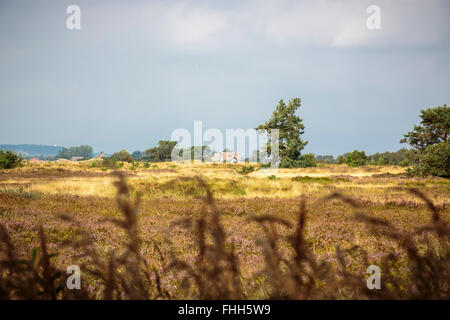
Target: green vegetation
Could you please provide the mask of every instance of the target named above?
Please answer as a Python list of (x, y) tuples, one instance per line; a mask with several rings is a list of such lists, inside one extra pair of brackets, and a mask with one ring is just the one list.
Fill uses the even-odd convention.
[(22, 157), (19, 155), (11, 151), (4, 151), (0, 148), (0, 169), (11, 169), (19, 166), (22, 165)]
[(332, 164), (336, 163), (336, 161), (333, 156), (334, 155), (316, 155), (315, 157), (317, 162), (323, 164)]
[(414, 125), (413, 131), (408, 132), (400, 142), (409, 144), (416, 150), (415, 155), (415, 165), (408, 173), (415, 175), (433, 175), (445, 177), (450, 177), (450, 149), (449, 145), (450, 121), (450, 108), (445, 105), (423, 110), (421, 110), (420, 118), (422, 119), (420, 125)]
[(64, 148), (58, 153), (57, 157), (59, 158), (70, 159), (73, 157), (81, 157), (85, 159), (89, 159), (93, 157), (93, 149), (91, 146), (87, 145), (83, 145), (79, 146), (75, 146), (68, 148)]
[(134, 160), (140, 160), (142, 158), (143, 154), (141, 151), (134, 151), (131, 155), (131, 156), (133, 159)]
[(302, 176), (298, 176), (296, 177), (291, 178), (291, 180), (296, 182), (311, 183), (332, 183), (333, 181), (334, 180), (328, 177), (318, 177)]
[(373, 165), (395, 165), (406, 166), (410, 165), (413, 161), (414, 157), (414, 151), (403, 148), (395, 152), (376, 153), (368, 157), (368, 164)]
[(312, 167), (316, 167), (317, 166), (317, 162), (314, 154), (310, 153), (309, 154), (305, 154), (300, 157), (299, 163), (299, 167), (304, 168)]
[(8, 145), (0, 145), (0, 149), (12, 151), (20, 155), (25, 158), (35, 157), (41, 159), (45, 159), (55, 157), (60, 151), (64, 147), (60, 146), (56, 146), (38, 145), (28, 144)]
[(157, 162), (170, 161), (171, 159), (172, 151), (177, 143), (178, 142), (165, 140), (160, 140), (157, 147), (150, 148), (145, 151), (143, 157), (142, 155), (142, 159), (148, 161), (153, 162)]
[[(301, 152), (307, 144), (307, 141), (302, 141), (301, 136), (304, 132), (305, 127), (302, 122), (303, 120), (294, 113), (301, 107), (301, 102), (300, 98), (292, 98), (286, 106), (283, 100), (280, 100), (270, 119), (266, 123), (259, 125), (256, 129), (270, 130), (275, 129), (279, 129), (279, 149), (280, 165), (282, 168), (301, 167)], [(271, 150), (270, 145), (272, 141), (269, 136), (267, 148), (267, 152), (271, 155)]]
[(437, 144), (431, 145), (426, 148), (420, 155), (420, 163), (407, 172), (411, 174), (416, 175), (415, 174), (424, 176), (425, 175), (431, 175), (450, 178), (450, 141), (444, 141)]
[(177, 156), (181, 159), (191, 160), (210, 161), (213, 154), (213, 152), (209, 146), (192, 146), (192, 147), (184, 149), (176, 149), (177, 151)]
[(413, 131), (408, 132), (400, 142), (409, 144), (414, 148), (420, 151), (424, 151), (428, 147), (448, 140), (450, 131), (450, 108), (445, 105), (434, 108), (430, 108), (425, 110), (421, 110), (420, 118), (422, 119), (420, 125), (414, 125)]
[(129, 162), (129, 163), (133, 162), (133, 158), (132, 157), (127, 151), (123, 149), (123, 150), (120, 151), (113, 154), (113, 155), (110, 157), (116, 161)]
[(368, 161), (368, 157), (366, 155), (364, 151), (360, 151), (356, 150), (352, 152), (347, 154), (345, 158), (345, 164), (351, 167), (355, 167), (362, 166), (366, 165)]
[(242, 166), (240, 170), (238, 170), (239, 173), (245, 175), (249, 174), (250, 173), (255, 171), (255, 167), (253, 166)]

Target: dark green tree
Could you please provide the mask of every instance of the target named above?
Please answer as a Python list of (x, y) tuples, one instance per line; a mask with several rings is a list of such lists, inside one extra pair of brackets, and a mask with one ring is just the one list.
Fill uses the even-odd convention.
[(450, 176), (450, 141), (447, 140), (430, 146), (426, 148), (422, 155), (422, 160), (419, 166), (417, 166), (409, 172), (422, 175), (432, 175), (449, 178)]
[(362, 166), (366, 165), (368, 161), (368, 157), (366, 155), (364, 151), (360, 151), (356, 150), (352, 152), (347, 154), (345, 160), (345, 164), (353, 167)]
[(445, 105), (443, 106), (421, 110), (420, 118), (422, 119), (420, 125), (414, 125), (413, 131), (408, 132), (400, 142), (409, 144), (416, 150), (415, 157), (415, 166), (408, 173), (419, 175), (433, 175), (445, 177), (450, 177), (450, 139), (449, 135), (450, 131), (450, 108)]
[[(273, 129), (279, 129), (279, 147), (280, 167), (292, 167), (299, 166), (298, 160), (301, 158), (301, 152), (307, 144), (307, 141), (302, 140), (301, 136), (304, 132), (304, 126), (302, 122), (303, 120), (294, 113), (301, 107), (301, 102), (300, 98), (292, 98), (286, 106), (284, 101), (280, 100), (271, 117), (266, 123), (260, 125), (255, 129), (263, 129), (269, 132)], [(271, 154), (270, 146), (271, 140), (269, 136), (267, 151)]]
[(127, 151), (123, 149), (123, 150), (120, 151), (113, 154), (113, 155), (110, 157), (116, 161), (129, 162), (133, 162), (133, 158), (132, 157)]
[(134, 151), (131, 155), (134, 161), (135, 160), (140, 160), (142, 158), (143, 154), (141, 151)]
[(450, 108), (445, 105), (431, 108), (425, 110), (421, 110), (420, 118), (422, 119), (420, 125), (414, 125), (413, 131), (411, 131), (404, 135), (404, 138), (399, 141), (402, 143), (406, 143), (410, 145), (414, 148), (420, 151), (424, 151), (429, 146), (448, 140), (450, 131)]
[(299, 167), (307, 168), (308, 167), (316, 167), (317, 165), (317, 161), (315, 156), (313, 153), (310, 153), (301, 155), (299, 161)]
[(174, 141), (160, 140), (157, 147), (150, 148), (145, 151), (143, 157), (144, 160), (147, 160), (153, 162), (157, 162), (170, 161), (171, 159), (171, 154), (173, 149), (177, 143), (178, 142)]
[(348, 153), (344, 153), (343, 155), (339, 155), (336, 160), (336, 163), (339, 164), (345, 164), (346, 160), (346, 155), (347, 157)]
[(11, 151), (4, 151), (0, 148), (0, 169), (11, 169), (22, 165), (22, 160), (23, 160), (21, 156)]
[(376, 153), (369, 156), (369, 164), (374, 165), (383, 165), (387, 164), (392, 165), (408, 165), (413, 162), (415, 150), (410, 150), (403, 148), (397, 151), (393, 152), (389, 152), (389, 151), (381, 153)]
[(73, 157), (83, 157), (84, 159), (88, 159), (92, 158), (93, 154), (93, 149), (91, 146), (87, 145), (83, 145), (79, 146), (76, 146), (68, 148), (63, 148), (56, 157), (61, 158), (70, 159)]

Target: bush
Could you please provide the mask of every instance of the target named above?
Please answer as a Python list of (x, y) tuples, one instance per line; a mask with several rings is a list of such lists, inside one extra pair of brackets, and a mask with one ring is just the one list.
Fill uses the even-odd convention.
[[(409, 165), (414, 159), (414, 151), (403, 148), (399, 150), (394, 152), (389, 152), (389, 151), (381, 153), (376, 153), (369, 156), (369, 164), (376, 165), (400, 165), (400, 163), (403, 163), (403, 167)], [(404, 163), (408, 163), (407, 165)]]
[(364, 151), (360, 151), (356, 150), (354, 152), (348, 153), (345, 159), (345, 164), (349, 166), (354, 167), (362, 166), (366, 165), (368, 161), (368, 157), (366, 155)]
[(93, 154), (93, 149), (91, 146), (87, 145), (84, 145), (80, 146), (67, 148), (63, 148), (59, 153), (57, 156), (57, 158), (71, 159), (73, 157), (83, 157), (84, 159), (88, 159), (92, 158)]
[(312, 153), (308, 153), (310, 154), (305, 154), (300, 157), (299, 163), (299, 167), (305, 168), (310, 167), (315, 167), (317, 166), (317, 162), (314, 154)]
[(11, 169), (22, 165), (23, 160), (21, 156), (11, 151), (4, 151), (0, 149), (0, 169)]
[(237, 171), (241, 174), (244, 175), (246, 175), (254, 171), (255, 171), (255, 167), (253, 166), (242, 166), (241, 170)]
[(410, 161), (407, 159), (405, 159), (401, 161), (398, 163), (399, 166), (406, 167), (410, 165)]
[(110, 157), (106, 158), (101, 159), (103, 160), (94, 161), (91, 163), (91, 167), (94, 168), (98, 167), (105, 171), (108, 169), (114, 169), (118, 168), (118, 164), (116, 160), (114, 158)]
[(130, 162), (130, 163), (133, 162), (133, 159), (131, 155), (125, 150), (121, 150), (121, 151), (115, 153), (110, 157), (117, 161)]
[(347, 154), (342, 155), (338, 156), (337, 160), (336, 158), (336, 163), (339, 164), (345, 164), (346, 160), (346, 158)]
[(327, 177), (319, 177), (301, 176), (298, 176), (291, 178), (291, 181), (297, 182), (310, 183), (315, 183), (313, 182), (320, 183), (332, 183), (333, 181), (331, 178)]
[(426, 148), (424, 152), (422, 153), (420, 162), (412, 169), (408, 171), (410, 174), (426, 176), (424, 175), (431, 175), (443, 177), (450, 177), (450, 141), (446, 141), (432, 145)]
[(429, 108), (425, 110), (421, 110), (420, 118), (422, 119), (420, 125), (414, 125), (413, 130), (404, 135), (404, 137), (400, 142), (409, 144), (415, 149), (413, 156), (414, 168), (408, 170), (408, 173), (419, 175), (434, 175), (444, 177), (450, 177), (449, 161), (450, 153), (449, 145), (450, 135), (450, 108), (445, 105), (434, 108)]
[(280, 165), (281, 168), (298, 168), (315, 167), (317, 166), (317, 162), (314, 154), (310, 153), (311, 154), (305, 154), (301, 156), (298, 160), (295, 160), (287, 158), (283, 160), (282, 161)]

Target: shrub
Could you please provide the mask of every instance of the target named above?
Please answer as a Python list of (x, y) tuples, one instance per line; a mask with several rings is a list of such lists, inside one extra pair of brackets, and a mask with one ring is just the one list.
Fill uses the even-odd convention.
[(405, 159), (401, 161), (398, 163), (399, 166), (406, 167), (410, 165), (410, 161), (407, 159)]
[(411, 174), (418, 175), (433, 175), (443, 177), (450, 177), (450, 141), (445, 141), (440, 143), (432, 145), (428, 147), (424, 151), (421, 156), (421, 160), (417, 166), (407, 172)]
[(445, 177), (450, 177), (449, 162), (449, 157), (450, 153), (449, 149), (450, 129), (450, 108), (445, 105), (423, 110), (421, 110), (420, 118), (422, 119), (420, 125), (414, 125), (413, 131), (408, 132), (400, 142), (409, 144), (415, 149), (414, 160), (415, 167), (407, 172), (411, 174), (424, 175), (433, 175)]
[(133, 162), (130, 168), (130, 170), (134, 170), (133, 171), (137, 169), (139, 166), (139, 162)]
[(101, 163), (102, 168), (109, 169), (113, 169), (117, 168), (117, 162), (114, 158), (110, 157), (108, 158), (103, 158), (102, 162)]
[(96, 161), (92, 161), (90, 164), (90, 168), (98, 168), (102, 167), (103, 161), (101, 160), (94, 160)]
[(4, 151), (0, 149), (0, 169), (11, 169), (22, 165), (23, 160), (21, 156), (11, 151)]
[(376, 165), (400, 165), (401, 161), (404, 164), (413, 162), (414, 155), (414, 151), (403, 148), (399, 150), (394, 152), (389, 152), (389, 151), (381, 153), (376, 153), (369, 156), (369, 164)]
[(117, 161), (129, 162), (133, 162), (133, 159), (131, 155), (125, 150), (121, 150), (121, 151), (115, 153), (110, 157)]
[(336, 161), (337, 164), (345, 164), (346, 160), (346, 155), (348, 154), (346, 154), (338, 156), (337, 160)]
[(366, 155), (364, 151), (360, 151), (356, 150), (354, 152), (348, 153), (345, 159), (345, 164), (349, 166), (354, 167), (362, 166), (366, 165), (368, 161), (368, 157)]
[(301, 156), (299, 162), (298, 160), (299, 167), (305, 168), (310, 167), (315, 167), (317, 166), (317, 162), (314, 154), (312, 153), (308, 153), (310, 154), (305, 154)]
[(141, 151), (134, 151), (131, 155), (131, 157), (135, 160), (140, 160), (142, 158), (143, 154)]
[(3, 191), (3, 192), (7, 194), (21, 197), (28, 200), (35, 200), (40, 199), (42, 198), (44, 194), (42, 192), (30, 189), (25, 185), (20, 185), (18, 188), (14, 189), (7, 189)]
[(255, 167), (253, 166), (242, 166), (241, 170), (237, 171), (241, 174), (246, 175), (254, 171), (255, 171)]
[(311, 154), (307, 154), (301, 155), (299, 159), (295, 160), (288, 158), (282, 160), (280, 166), (282, 168), (298, 168), (315, 167), (317, 166), (317, 162), (314, 154), (310, 153)]
[(312, 182), (323, 183), (332, 183), (333, 181), (331, 178), (327, 177), (319, 177), (301, 176), (297, 176), (292, 178), (291, 177), (291, 181), (309, 183), (314, 183)]
[(67, 148), (63, 148), (59, 153), (57, 156), (57, 158), (71, 159), (73, 157), (82, 157), (86, 159), (88, 159), (92, 158), (93, 154), (93, 148), (87, 145), (83, 145), (81, 146)]

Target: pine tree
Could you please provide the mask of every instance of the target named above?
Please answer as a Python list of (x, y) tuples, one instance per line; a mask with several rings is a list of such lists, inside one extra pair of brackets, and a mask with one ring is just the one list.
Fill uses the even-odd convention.
[[(300, 98), (292, 98), (286, 106), (284, 101), (280, 100), (270, 119), (264, 125), (259, 125), (256, 129), (262, 129), (266, 130), (279, 129), (279, 154), (281, 165), (281, 167), (292, 167), (297, 166), (301, 156), (301, 152), (304, 148), (308, 141), (301, 140), (301, 136), (304, 132), (305, 127), (302, 122), (303, 120), (295, 114), (296, 110), (301, 106), (301, 102)], [(270, 145), (271, 141), (269, 137), (267, 152), (271, 154)]]

